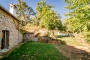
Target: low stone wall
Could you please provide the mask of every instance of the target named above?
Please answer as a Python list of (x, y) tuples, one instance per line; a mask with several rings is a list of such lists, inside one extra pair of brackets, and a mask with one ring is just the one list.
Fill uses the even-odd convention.
[(39, 37), (38, 41), (44, 43), (56, 44), (61, 44), (61, 42), (59, 40), (51, 38), (52, 37)]

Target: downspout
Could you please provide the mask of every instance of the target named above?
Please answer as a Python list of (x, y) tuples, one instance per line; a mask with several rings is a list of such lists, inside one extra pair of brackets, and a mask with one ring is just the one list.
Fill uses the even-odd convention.
[(5, 32), (5, 49), (6, 47), (6, 30)]
[(19, 30), (20, 32), (19, 27), (19, 22), (18, 25), (18, 44), (19, 42)]

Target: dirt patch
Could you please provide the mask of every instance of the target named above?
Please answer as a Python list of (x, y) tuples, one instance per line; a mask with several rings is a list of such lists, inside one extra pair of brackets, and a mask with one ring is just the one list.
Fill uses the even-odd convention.
[[(71, 59), (70, 60), (90, 60), (90, 49), (88, 48), (87, 49), (85, 47), (82, 47), (83, 46), (55, 45), (55, 46), (64, 55)], [(88, 50), (87, 49), (88, 49)], [(86, 51), (87, 50), (87, 51)]]

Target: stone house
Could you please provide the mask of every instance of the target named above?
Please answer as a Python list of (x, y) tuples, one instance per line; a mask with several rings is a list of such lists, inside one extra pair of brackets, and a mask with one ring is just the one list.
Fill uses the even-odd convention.
[(0, 4), (0, 50), (7, 49), (9, 49), (13, 47), (21, 42), (22, 42), (22, 35), (20, 33), (20, 29), (19, 31), (20, 26), (19, 28), (19, 23), (20, 21), (12, 14), (15, 14), (15, 9), (14, 11), (15, 6), (12, 4), (10, 4), (10, 9), (11, 13), (2, 6)]
[(23, 35), (23, 40), (26, 41), (34, 41), (35, 42), (39, 40), (37, 39), (39, 38), (35, 37), (34, 32), (25, 32)]
[(34, 33), (32, 32), (26, 32), (22, 35), (24, 35), (23, 37), (24, 41), (28, 40), (26, 41), (32, 41), (34, 38)]

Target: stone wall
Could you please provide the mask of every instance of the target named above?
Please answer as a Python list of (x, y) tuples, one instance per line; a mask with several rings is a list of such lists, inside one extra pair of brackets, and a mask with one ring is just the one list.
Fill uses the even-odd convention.
[(34, 38), (34, 34), (26, 33), (28, 34), (24, 34), (24, 38), (23, 36), (24, 41), (33, 41), (35, 37)]
[(2, 30), (8, 30), (9, 32), (9, 48), (13, 47), (22, 41), (22, 35), (20, 34), (18, 26), (19, 22), (19, 21), (14, 18), (10, 15), (8, 14), (4, 11), (0, 9), (0, 50), (1, 48), (2, 33)]

